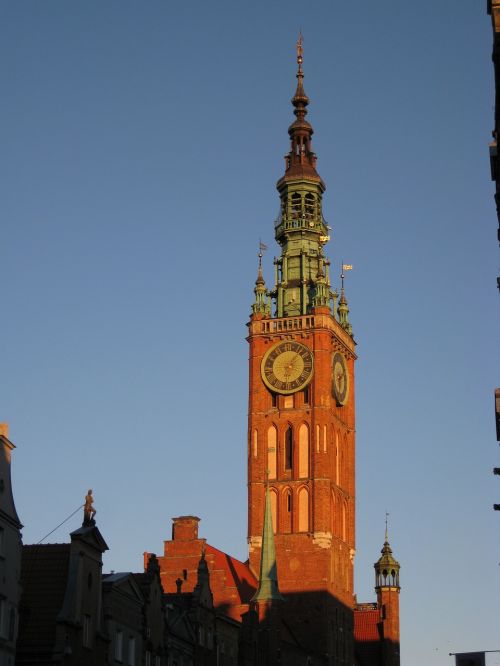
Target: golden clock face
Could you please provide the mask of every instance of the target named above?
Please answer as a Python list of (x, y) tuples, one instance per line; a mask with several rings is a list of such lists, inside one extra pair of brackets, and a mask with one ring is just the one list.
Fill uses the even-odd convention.
[(309, 348), (295, 341), (285, 341), (276, 344), (267, 351), (262, 360), (261, 367), (261, 375), (264, 382), (269, 389), (280, 394), (292, 394), (304, 388), (311, 380), (313, 373), (313, 355)]
[(349, 384), (348, 383), (348, 376), (345, 359), (340, 352), (335, 352), (333, 356), (332, 365), (332, 388), (334, 397), (339, 405), (344, 405), (347, 400)]

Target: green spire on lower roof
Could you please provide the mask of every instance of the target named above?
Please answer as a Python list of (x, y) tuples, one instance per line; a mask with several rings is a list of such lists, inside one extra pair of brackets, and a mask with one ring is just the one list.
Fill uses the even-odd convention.
[(259, 585), (257, 590), (252, 599), (253, 602), (264, 601), (282, 601), (284, 600), (279, 591), (275, 547), (272, 515), (269, 486), (266, 490), (264, 520), (260, 568)]

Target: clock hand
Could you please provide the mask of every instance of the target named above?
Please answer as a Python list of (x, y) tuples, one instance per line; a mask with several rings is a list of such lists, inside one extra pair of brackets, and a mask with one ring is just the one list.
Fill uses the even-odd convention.
[(294, 368), (296, 364), (296, 363), (300, 358), (300, 354), (296, 353), (295, 357), (290, 362), (292, 368)]

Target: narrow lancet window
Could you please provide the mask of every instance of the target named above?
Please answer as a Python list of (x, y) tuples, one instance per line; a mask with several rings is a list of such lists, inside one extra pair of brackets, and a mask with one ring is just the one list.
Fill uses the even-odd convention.
[(299, 517), (298, 526), (299, 532), (309, 532), (309, 494), (307, 488), (304, 487), (299, 490), (298, 499)]
[(309, 473), (309, 429), (306, 424), (302, 424), (299, 429), (299, 477), (304, 478), (308, 477)]
[(284, 502), (283, 519), (283, 526), (284, 532), (289, 533), (292, 531), (292, 497), (291, 490), (287, 489), (283, 497)]
[(277, 430), (275, 426), (271, 425), (268, 430), (267, 442), (268, 448), (268, 463), (269, 479), (275, 479), (277, 474)]
[(271, 488), (270, 492), (271, 512), (272, 513), (273, 529), (274, 533), (278, 532), (277, 531), (277, 494), (275, 490)]
[(291, 470), (293, 466), (293, 430), (291, 426), (289, 426), (286, 431), (285, 436), (285, 470)]

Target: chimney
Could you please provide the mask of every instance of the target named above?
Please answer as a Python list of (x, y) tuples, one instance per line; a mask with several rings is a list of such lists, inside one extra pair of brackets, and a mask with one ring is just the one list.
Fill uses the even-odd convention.
[(200, 520), (197, 516), (181, 516), (173, 519), (172, 534), (172, 539), (175, 541), (183, 541), (198, 540), (198, 524)]

